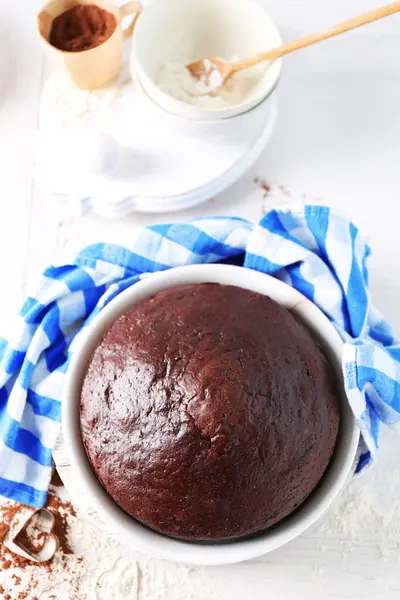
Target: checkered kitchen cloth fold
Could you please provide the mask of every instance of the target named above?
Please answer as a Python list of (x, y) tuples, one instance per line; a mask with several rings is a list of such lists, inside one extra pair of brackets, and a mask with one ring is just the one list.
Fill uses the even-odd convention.
[(370, 304), (366, 261), (370, 251), (356, 227), (327, 207), (302, 206), (269, 211), (257, 226), (240, 218), (204, 218), (181, 224), (158, 225), (134, 231), (127, 247), (100, 243), (85, 248), (67, 264), (49, 267), (43, 274), (35, 294), (27, 299), (13, 325), (10, 339), (0, 341), (0, 495), (38, 507), (44, 504), (51, 474), (52, 452), (60, 428), (60, 397), (74, 336), (113, 298), (147, 274), (182, 265), (215, 262), (231, 262), (272, 275), (294, 287), (318, 305), (334, 324), (344, 339), (343, 370), (348, 399), (362, 432), (358, 471), (376, 457), (381, 422), (400, 430), (400, 346), (394, 339), (390, 327)]

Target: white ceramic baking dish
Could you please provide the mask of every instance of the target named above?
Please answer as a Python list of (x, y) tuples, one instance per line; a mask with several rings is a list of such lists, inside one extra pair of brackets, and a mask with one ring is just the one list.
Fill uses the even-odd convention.
[[(76, 482), (76, 486), (83, 492), (89, 506), (94, 509), (118, 539), (133, 551), (139, 551), (155, 557), (183, 563), (201, 565), (217, 565), (237, 563), (263, 555), (285, 544), (302, 533), (323, 515), (344, 486), (352, 468), (358, 446), (359, 432), (343, 389), (341, 363), (342, 340), (331, 323), (316, 306), (294, 289), (276, 279), (259, 272), (239, 267), (220, 265), (196, 265), (182, 267), (154, 274), (129, 288), (116, 297), (82, 333), (75, 348), (66, 377), (62, 402), (62, 422), (65, 444)], [(341, 389), (341, 420), (339, 437), (332, 461), (320, 484), (303, 504), (280, 524), (254, 537), (225, 543), (208, 544), (179, 541), (162, 535), (143, 526), (123, 511), (106, 492), (98, 480), (86, 456), (80, 433), (80, 395), (82, 380), (92, 353), (105, 332), (119, 315), (146, 298), (171, 287), (202, 282), (213, 282), (236, 286), (267, 295), (296, 314), (319, 338), (334, 369)]]

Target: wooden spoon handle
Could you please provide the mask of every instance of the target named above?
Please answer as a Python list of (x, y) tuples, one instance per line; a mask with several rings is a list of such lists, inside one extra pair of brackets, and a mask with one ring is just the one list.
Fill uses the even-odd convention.
[(241, 60), (236, 62), (231, 65), (231, 72), (235, 72), (252, 66), (268, 60), (273, 60), (295, 51), (336, 36), (380, 19), (384, 17), (389, 16), (400, 11), (400, 2), (399, 0), (390, 4), (368, 12), (340, 23), (327, 31), (316, 33), (306, 36), (250, 58)]

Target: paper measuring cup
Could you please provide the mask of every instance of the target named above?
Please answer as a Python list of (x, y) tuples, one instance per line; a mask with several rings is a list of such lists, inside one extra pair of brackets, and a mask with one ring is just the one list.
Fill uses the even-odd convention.
[[(131, 37), (133, 32), (135, 22), (142, 10), (140, 2), (130, 2), (120, 7), (102, 0), (52, 0), (43, 7), (37, 18), (37, 27), (39, 35), (49, 55), (53, 57), (67, 72), (78, 87), (84, 89), (92, 89), (104, 86), (115, 78), (121, 69), (123, 41)], [(53, 46), (49, 40), (54, 19), (61, 14), (78, 5), (94, 5), (114, 15), (116, 20), (116, 28), (110, 37), (96, 47), (80, 51), (64, 51)], [(123, 27), (123, 20), (130, 15), (134, 19), (127, 27)]]

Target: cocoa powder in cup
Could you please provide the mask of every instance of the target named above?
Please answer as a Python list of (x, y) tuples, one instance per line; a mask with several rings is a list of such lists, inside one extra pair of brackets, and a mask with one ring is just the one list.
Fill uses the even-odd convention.
[(51, 29), (49, 39), (50, 44), (60, 50), (70, 52), (78, 52), (88, 50), (96, 47), (100, 45), (110, 38), (117, 26), (116, 16), (94, 4), (87, 5), (77, 5), (70, 9), (62, 13), (54, 19)]

